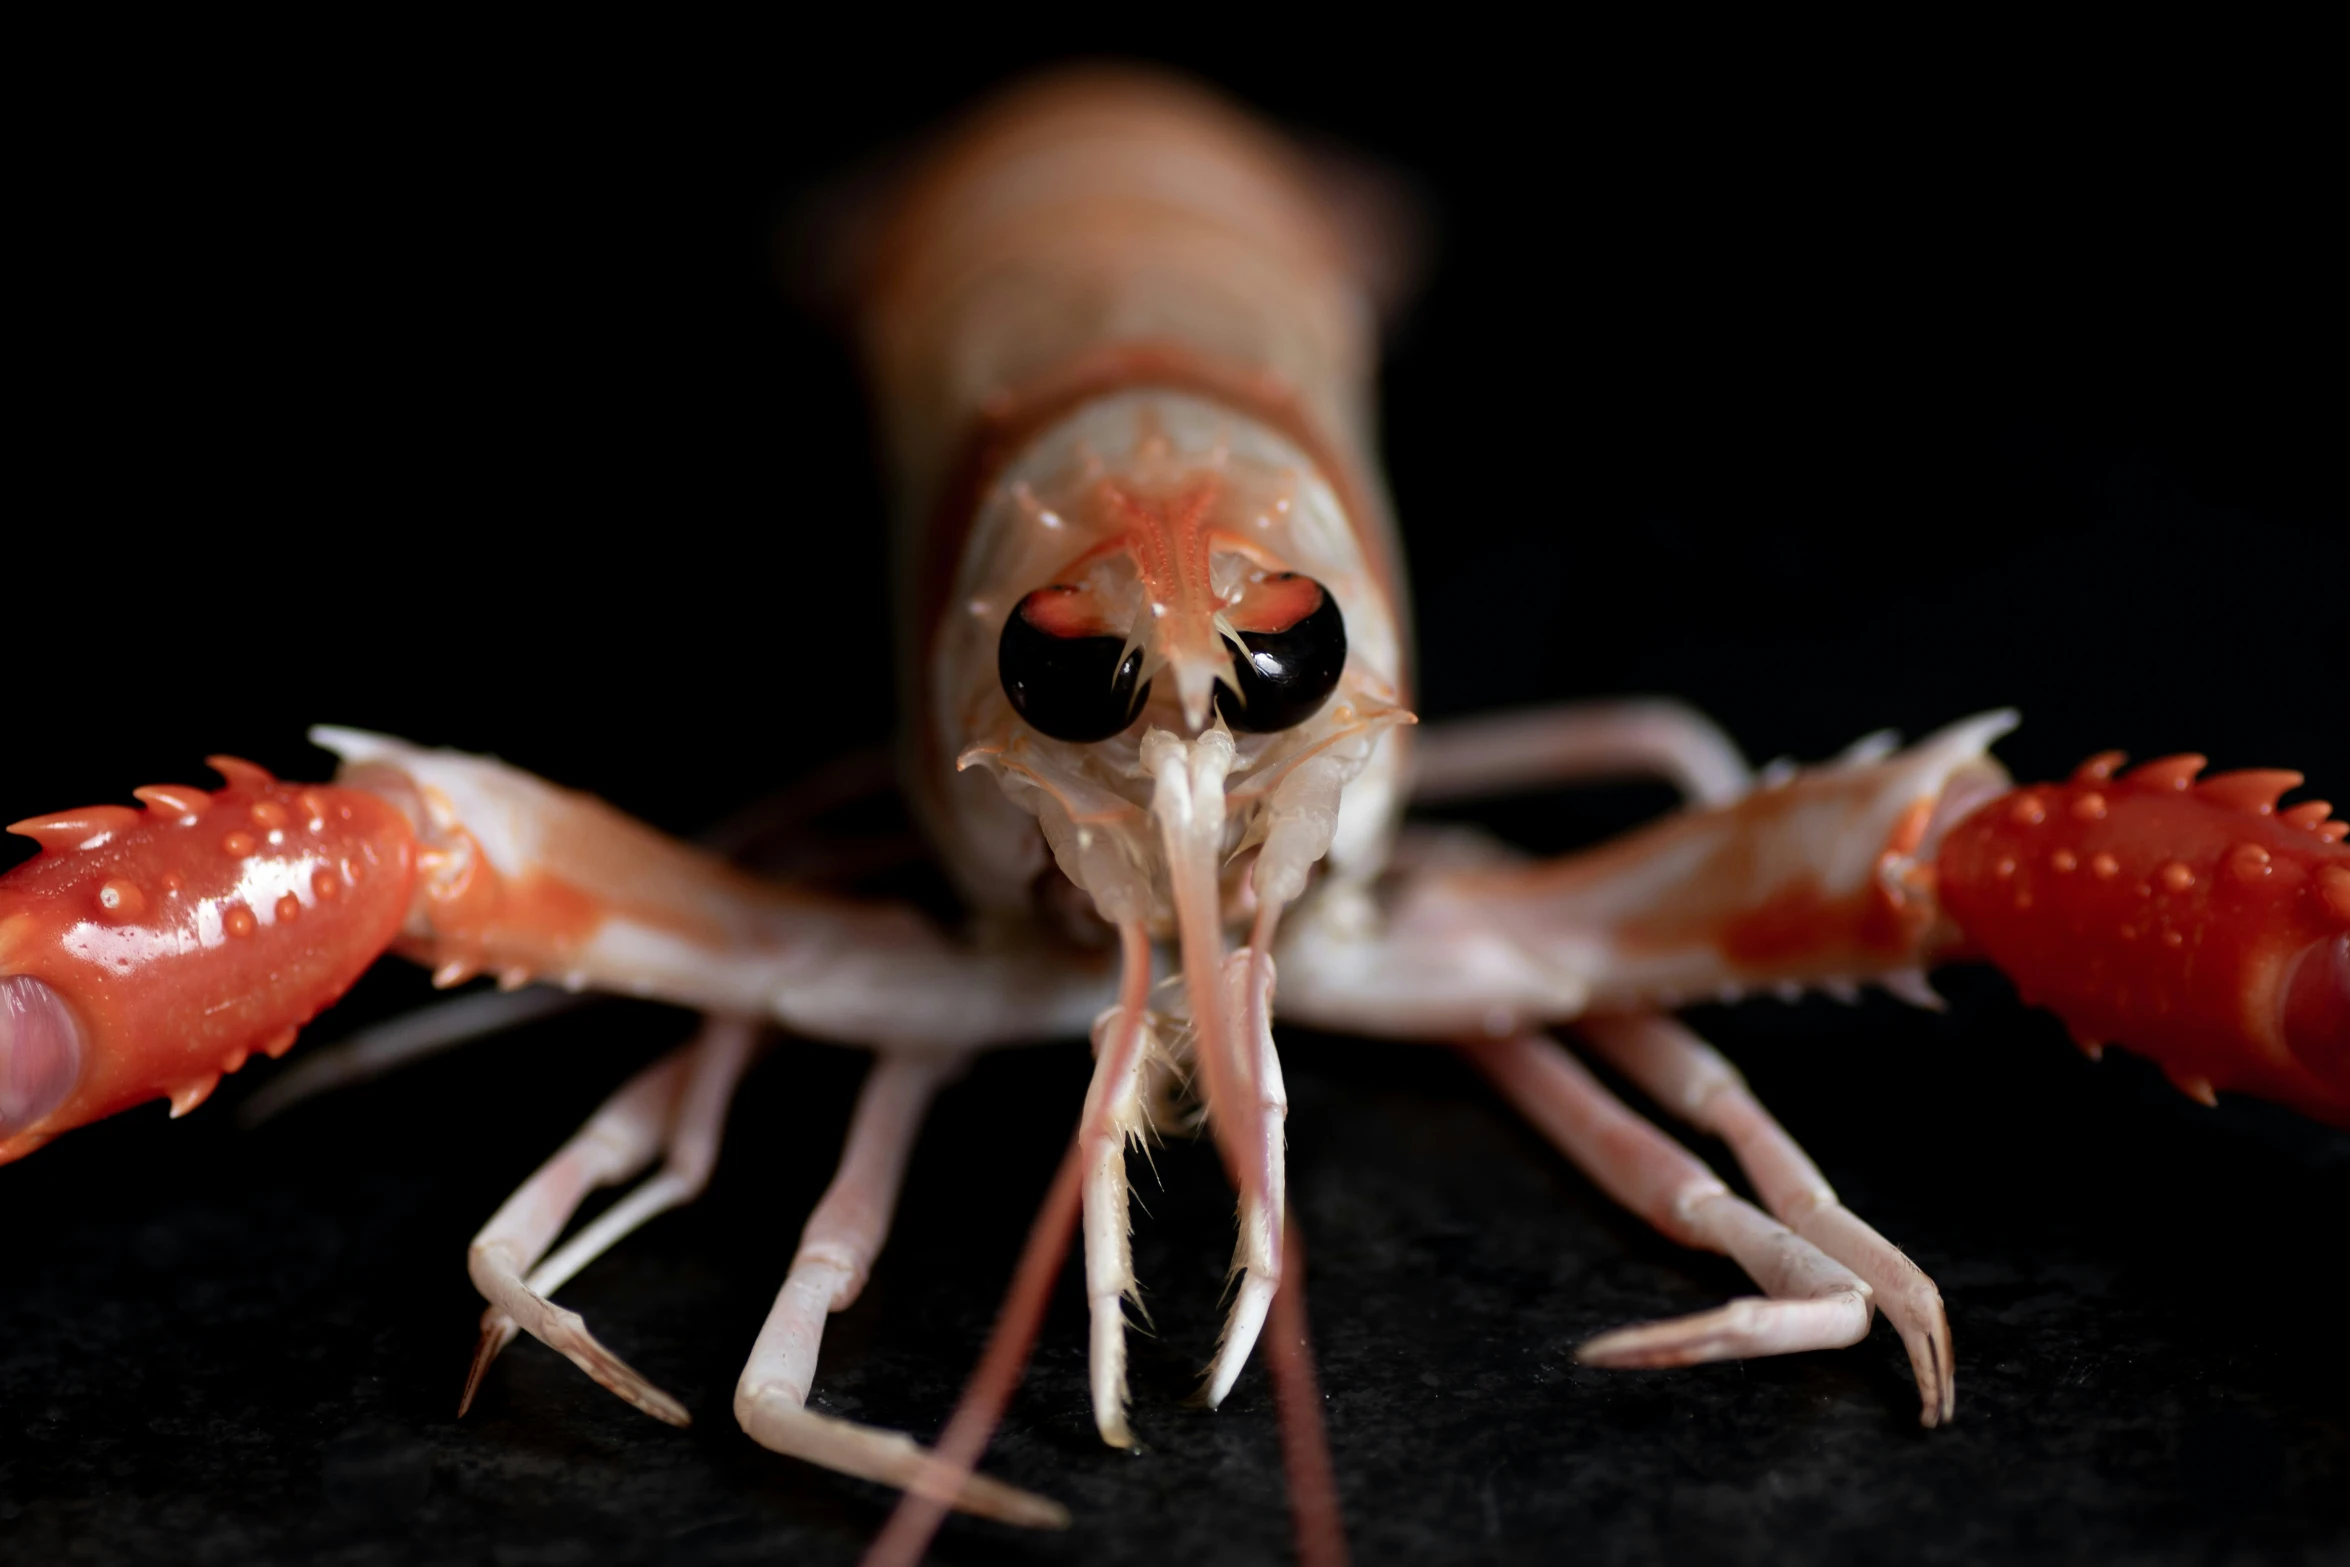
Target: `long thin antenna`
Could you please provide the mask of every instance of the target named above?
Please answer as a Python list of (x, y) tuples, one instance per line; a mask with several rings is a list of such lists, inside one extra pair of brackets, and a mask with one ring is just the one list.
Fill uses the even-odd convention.
[(887, 1525), (863, 1558), (864, 1567), (914, 1567), (930, 1544), (951, 1502), (977, 1465), (1021, 1376), (1077, 1222), (1080, 1207), (1083, 1139), (1073, 1138), (1036, 1216), (981, 1361), (925, 1467), (903, 1494)]
[(1306, 1309), (1303, 1244), (1293, 1212), (1284, 1225), (1283, 1278), (1273, 1300), (1265, 1349), (1276, 1399), (1297, 1558), (1301, 1567), (1347, 1567), (1349, 1558), (1324, 1425)]

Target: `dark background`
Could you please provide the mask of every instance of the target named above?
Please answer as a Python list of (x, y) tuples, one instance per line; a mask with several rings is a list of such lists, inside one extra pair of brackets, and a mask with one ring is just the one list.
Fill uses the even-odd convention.
[[(1206, 74), (1294, 126), (1397, 169), (1431, 214), (1430, 282), (1398, 333), (1384, 388), (1387, 454), (1414, 570), (1428, 716), (1579, 696), (1671, 692), (1714, 713), (1758, 760), (2016, 703), (2027, 723), (2000, 751), (2019, 776), (2054, 776), (2102, 747), (2297, 768), (2346, 799), (2338, 120), (2290, 71), (2311, 45), (2273, 38), (2240, 74), (2208, 40), (1862, 39), (1550, 44), (1464, 26), (1367, 55), (1181, 27), (1116, 45)], [(303, 727), (332, 720), (500, 754), (685, 833), (891, 727), (879, 488), (854, 369), (828, 327), (786, 298), (778, 237), (812, 190), (1052, 51), (933, 37), (908, 22), (854, 46), (784, 40), (152, 39), (24, 62), (62, 93), (21, 149), (15, 464), (6, 550), (10, 819), (186, 777), (215, 749), (318, 775)], [(1434, 1050), (1290, 1037), (1291, 1164), (1343, 1503), (1361, 1560), (2350, 1560), (2350, 1372), (2332, 1280), (2350, 1210), (2350, 1140), (2261, 1105), (2190, 1106), (2133, 1060), (2092, 1067), (1990, 974), (1950, 973), (1944, 1017), (1871, 1000), (1697, 1012), (1847, 1197), (1942, 1283), (1960, 1354), (1959, 1424), (1924, 1434), (1891, 1331), (1843, 1353), (1635, 1376), (1574, 1367), (1581, 1338), (1741, 1291), (1735, 1270), (1645, 1234)], [(511, 1351), (465, 1424), (451, 1418), (476, 1319), (464, 1240), (610, 1088), (689, 1026), (677, 1013), (617, 1004), (522, 1031), (243, 1134), (232, 1112), (260, 1065), (181, 1125), (144, 1110), (80, 1132), (0, 1176), (0, 1551), (8, 1560), (847, 1561), (880, 1524), (887, 1497), (759, 1451), (728, 1416), (732, 1383), (835, 1152), (860, 1065), (851, 1053), (787, 1043), (746, 1084), (712, 1192), (589, 1271), (563, 1297), (698, 1415), (688, 1434), (645, 1420), (530, 1343)], [(1072, 1505), (1068, 1537), (950, 1526), (942, 1561), (1280, 1560), (1287, 1547), (1275, 1432), (1261, 1368), (1211, 1417), (1181, 1402), (1213, 1342), (1230, 1213), (1212, 1156), (1175, 1146), (1138, 1219), (1137, 1261), (1162, 1335), (1136, 1344), (1138, 1458), (1101, 1449), (1084, 1408), (1082, 1302), (1071, 1271), (990, 1466)], [(831, 1328), (817, 1391), (826, 1408), (929, 1435), (952, 1404), (1083, 1091), (1086, 1061), (1069, 1047), (994, 1057), (940, 1104), (875, 1283)], [(1662, 807), (1661, 791), (1546, 796), (1480, 814), (1524, 842), (1560, 850)], [(426, 997), (419, 976), (387, 966), (335, 1018), (388, 1016)]]

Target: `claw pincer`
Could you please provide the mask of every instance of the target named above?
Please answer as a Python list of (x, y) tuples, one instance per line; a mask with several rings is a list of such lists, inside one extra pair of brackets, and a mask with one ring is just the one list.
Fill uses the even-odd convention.
[(145, 809), (106, 805), (19, 822), (6, 829), (40, 844), (38, 855), (0, 878), (0, 1164), (22, 1156), (65, 1131), (153, 1098), (169, 1098), (174, 1117), (195, 1107), (255, 1053), (283, 1054), (302, 1025), (339, 997), (395, 939), (409, 904), (416, 858), (413, 830), (398, 809), (371, 794), (338, 786), (285, 784), (251, 763), (218, 756), (210, 762), (227, 782), (218, 792), (166, 784), (135, 790)]
[(2117, 776), (2118, 754), (2093, 757), (2067, 783), (2020, 788), (1976, 810), (1949, 831), (1936, 862), (1937, 897), (1973, 949), (2010, 976), (2024, 1001), (2056, 1011), (2092, 1054), (2110, 1040), (2149, 1056), (2187, 1094), (2208, 1103), (2217, 1089), (2252, 1093), (2337, 1125), (2350, 1126), (2350, 844), (2350, 826), (2317, 800), (2277, 811), (2278, 796), (2302, 782), (2299, 774), (2266, 770), (2217, 774), (2197, 782), (2202, 757), (2166, 757)]

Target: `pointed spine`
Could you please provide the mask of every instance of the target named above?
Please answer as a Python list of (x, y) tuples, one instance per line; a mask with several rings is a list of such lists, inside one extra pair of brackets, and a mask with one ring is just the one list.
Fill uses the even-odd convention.
[(212, 804), (212, 794), (193, 786), (157, 783), (132, 790), (133, 795), (151, 810), (160, 814), (193, 817), (202, 815)]
[(2124, 781), (2146, 788), (2170, 791), (2183, 791), (2189, 788), (2208, 765), (2208, 759), (2201, 754), (2184, 753), (2151, 760), (2132, 770), (2124, 777)]
[(2248, 769), (2213, 775), (2196, 785), (2194, 792), (2198, 797), (2230, 809), (2257, 816), (2272, 815), (2279, 796), (2304, 782), (2302, 773), (2288, 770)]
[(119, 834), (138, 826), (142, 819), (140, 812), (126, 806), (100, 805), (43, 817), (31, 818), (8, 825), (5, 831), (35, 840), (44, 852), (63, 853), (100, 848)]
[(221, 775), (230, 788), (258, 792), (273, 787), (278, 780), (268, 770), (246, 760), (225, 754), (218, 754), (206, 757), (206, 765)]

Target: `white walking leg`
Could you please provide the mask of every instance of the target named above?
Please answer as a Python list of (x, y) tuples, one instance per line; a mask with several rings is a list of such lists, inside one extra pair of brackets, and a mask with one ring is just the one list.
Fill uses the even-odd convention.
[[(807, 1410), (826, 1315), (846, 1308), (859, 1294), (886, 1236), (907, 1161), (924, 1114), (938, 1087), (962, 1067), (960, 1057), (879, 1055), (862, 1089), (836, 1176), (806, 1224), (789, 1272), (738, 1381), (733, 1410), (746, 1433), (771, 1450), (856, 1477), (905, 1488), (920, 1473), (928, 1455), (908, 1436)], [(1068, 1514), (1055, 1502), (974, 1474), (965, 1481), (953, 1504), (967, 1511), (1032, 1527), (1065, 1527)]]
[[(1253, 949), (1243, 949), (1226, 959), (1224, 975), (1227, 1014), (1247, 1030), (1253, 1101), (1242, 1107), (1244, 1143), (1256, 1161), (1255, 1180), (1244, 1183), (1239, 1233), (1233, 1267), (1241, 1279), (1203, 1392), (1209, 1407), (1216, 1407), (1227, 1397), (1261, 1332), (1281, 1279), (1281, 1260), (1284, 1254), (1286, 1091), (1270, 1025), (1272, 970), (1270, 962), (1257, 963)], [(1211, 1106), (1211, 1114), (1227, 1113), (1223, 1107)]]
[(1546, 1036), (1520, 1035), (1502, 1040), (1464, 1043), (1463, 1050), (1556, 1146), (1622, 1205), (1676, 1242), (1730, 1256), (1762, 1287), (1767, 1298), (1745, 1298), (1713, 1310), (1610, 1332), (1582, 1345), (1577, 1357), (1586, 1363), (1623, 1367), (1671, 1366), (1850, 1345), (1866, 1335), (1872, 1314), (1870, 1285), (1802, 1237), (1729, 1192), (1712, 1171), (1613, 1096), (1574, 1058)]
[(1771, 1214), (1869, 1283), (1877, 1304), (1902, 1335), (1921, 1395), (1921, 1423), (1931, 1428), (1954, 1416), (1954, 1367), (1948, 1323), (1941, 1296), (1929, 1277), (1879, 1233), (1848, 1210), (1804, 1151), (1755, 1099), (1735, 1067), (1686, 1027), (1668, 1016), (1638, 1015), (1584, 1020), (1577, 1028), (1613, 1063), (1658, 1102), (1693, 1125), (1725, 1140)]
[(1654, 776), (1670, 779), (1693, 804), (1714, 805), (1738, 798), (1751, 786), (1753, 774), (1734, 744), (1709, 718), (1682, 704), (1662, 699), (1557, 706), (1423, 725), (1415, 738), (1413, 797), (1416, 803), (1485, 797), (1524, 788), (1586, 780)]
[[(577, 1313), (556, 1307), (548, 1297), (597, 1256), (655, 1215), (689, 1201), (703, 1189), (715, 1160), (728, 1104), (753, 1050), (759, 1025), (740, 1018), (711, 1018), (695, 1040), (640, 1074), (606, 1102), (580, 1131), (502, 1206), (471, 1244), (467, 1267), (478, 1289), (490, 1303), (459, 1412), (468, 1409), (489, 1366), (520, 1329), (526, 1329), (625, 1400), (659, 1419), (682, 1426), (690, 1422), (684, 1407), (597, 1342)], [(666, 1147), (665, 1167), (589, 1225), (550, 1258), (544, 1254), (589, 1192), (630, 1178)]]
[(1081, 1122), (1083, 1164), (1082, 1219), (1090, 1326), (1090, 1385), (1097, 1430), (1106, 1444), (1123, 1448), (1135, 1445), (1127, 1420), (1126, 1303), (1141, 1304), (1132, 1262), (1126, 1153), (1129, 1143), (1147, 1134), (1146, 1074), (1156, 1043), (1146, 1009), (1151, 959), (1148, 933), (1138, 922), (1121, 930), (1125, 967), (1120, 1003), (1097, 1020), (1093, 1034), (1096, 1063)]

